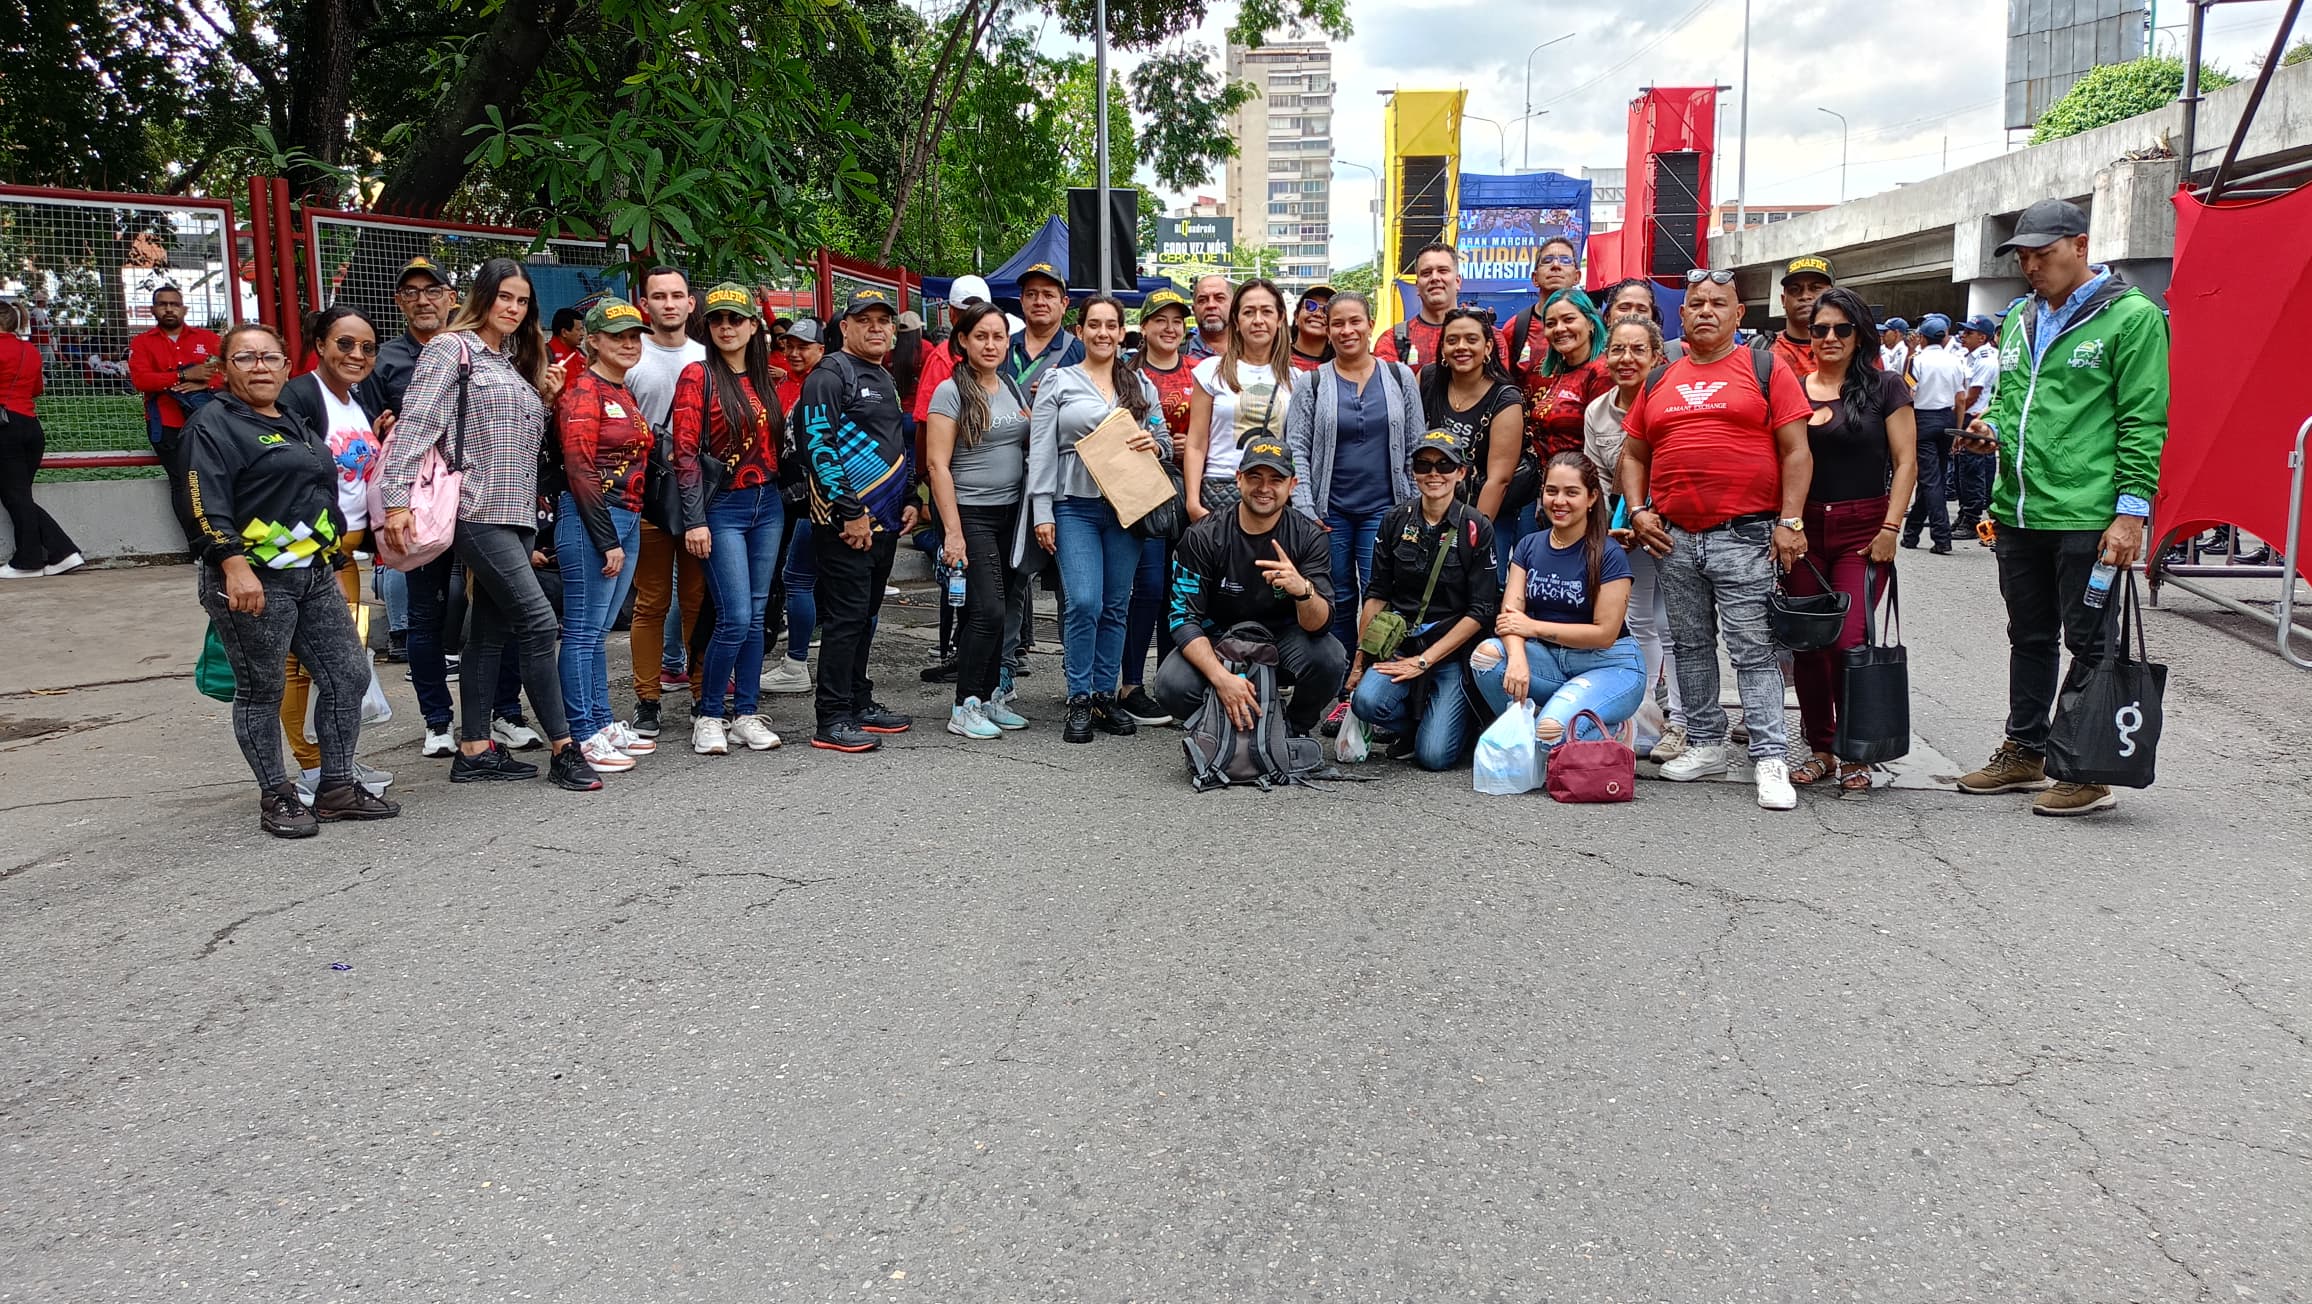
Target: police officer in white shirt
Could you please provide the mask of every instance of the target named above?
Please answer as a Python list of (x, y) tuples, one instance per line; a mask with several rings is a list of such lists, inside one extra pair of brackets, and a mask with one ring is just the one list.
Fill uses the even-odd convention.
[(1881, 327), (1880, 357), (1883, 370), (1888, 374), (1907, 378), (1906, 368), (1911, 356), (1907, 338), (1912, 328), (1906, 320), (1900, 317), (1891, 317)]
[(1958, 400), (1966, 386), (1966, 362), (1961, 355), (1945, 347), (1951, 324), (1939, 313), (1924, 318), (1918, 329), (1924, 346), (1912, 357), (1919, 471), (1917, 488), (1904, 527), (1902, 545), (1916, 549), (1922, 532), (1931, 535), (1933, 553), (1948, 554), (1953, 550), (1947, 488)]
[[(1973, 533), (1986, 514), (1996, 472), (1996, 456), (1992, 446), (1961, 435), (1955, 438), (1950, 471), (1951, 491), (1959, 506), (1955, 527), (1958, 534)], [(1958, 422), (1963, 431), (1968, 422), (1983, 415), (1992, 401), (2000, 370), (1996, 323), (1987, 315), (1977, 314), (1959, 326), (1960, 346), (1966, 354), (1966, 379), (1959, 403), (1967, 415)]]

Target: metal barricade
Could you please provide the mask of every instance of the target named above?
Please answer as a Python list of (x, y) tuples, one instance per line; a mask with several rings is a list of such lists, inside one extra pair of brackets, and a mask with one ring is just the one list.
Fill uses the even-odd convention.
[(457, 287), (467, 285), (485, 261), (502, 256), (526, 264), (543, 326), (558, 308), (573, 306), (606, 289), (621, 289), (629, 257), (626, 245), (568, 239), (539, 240), (535, 231), (327, 210), (306, 210), (303, 215), (310, 306), (318, 309), (344, 302), (365, 314), (385, 339), (405, 329), (393, 292), (400, 273), (411, 260), (422, 256), (441, 266)]
[(126, 356), (132, 337), (152, 327), (151, 298), (164, 285), (183, 292), (187, 323), (218, 331), (258, 316), (255, 295), (235, 243), (235, 209), (227, 200), (0, 186), (0, 298), (15, 303), (26, 320), (25, 333), (43, 356), (45, 391), (37, 403), (47, 442), (46, 469), (153, 467), (143, 399), (130, 384)]

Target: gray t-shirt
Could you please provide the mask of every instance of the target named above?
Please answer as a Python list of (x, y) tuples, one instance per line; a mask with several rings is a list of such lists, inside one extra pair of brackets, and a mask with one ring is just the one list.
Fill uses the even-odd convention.
[(704, 361), (705, 347), (699, 342), (686, 340), (680, 348), (665, 348), (645, 333), (641, 358), (625, 377), (625, 385), (641, 408), (648, 423), (655, 428), (664, 429), (669, 426), (672, 405), (680, 374), (689, 363)]
[[(998, 390), (988, 395), (989, 428), (975, 448), (964, 448), (959, 437), (949, 462), (958, 506), (1003, 506), (1019, 502), (1023, 497), (1031, 406), (1025, 392), (1007, 376), (1001, 376)], [(960, 374), (941, 383), (931, 397), (927, 412), (959, 421), (962, 404), (957, 381), (970, 379)]]

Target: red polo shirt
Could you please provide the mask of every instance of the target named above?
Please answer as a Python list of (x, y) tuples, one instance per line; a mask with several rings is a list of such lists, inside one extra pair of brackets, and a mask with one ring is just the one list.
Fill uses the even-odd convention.
[[(180, 381), (179, 368), (207, 361), (221, 351), (221, 339), (216, 333), (186, 324), (173, 340), (157, 326), (132, 338), (128, 359), (132, 386), (157, 405), (161, 425), (170, 429), (181, 428), (186, 422), (186, 412), (168, 390)], [(222, 388), (223, 378), (221, 367), (210, 381), (210, 389)]]

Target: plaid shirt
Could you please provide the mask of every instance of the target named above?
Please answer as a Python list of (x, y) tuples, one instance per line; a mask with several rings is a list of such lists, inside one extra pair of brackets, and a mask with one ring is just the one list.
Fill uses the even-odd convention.
[(546, 408), (536, 388), (515, 367), (509, 355), (486, 348), (473, 332), (444, 333), (425, 344), (386, 445), (379, 478), (381, 498), (388, 509), (408, 506), (411, 487), (426, 450), (440, 443), (446, 458), (459, 451), (459, 441), (449, 430), (457, 422), (459, 371), (470, 358), (471, 368), (462, 444), (464, 471), (459, 520), (535, 528), (538, 459), (546, 418)]

